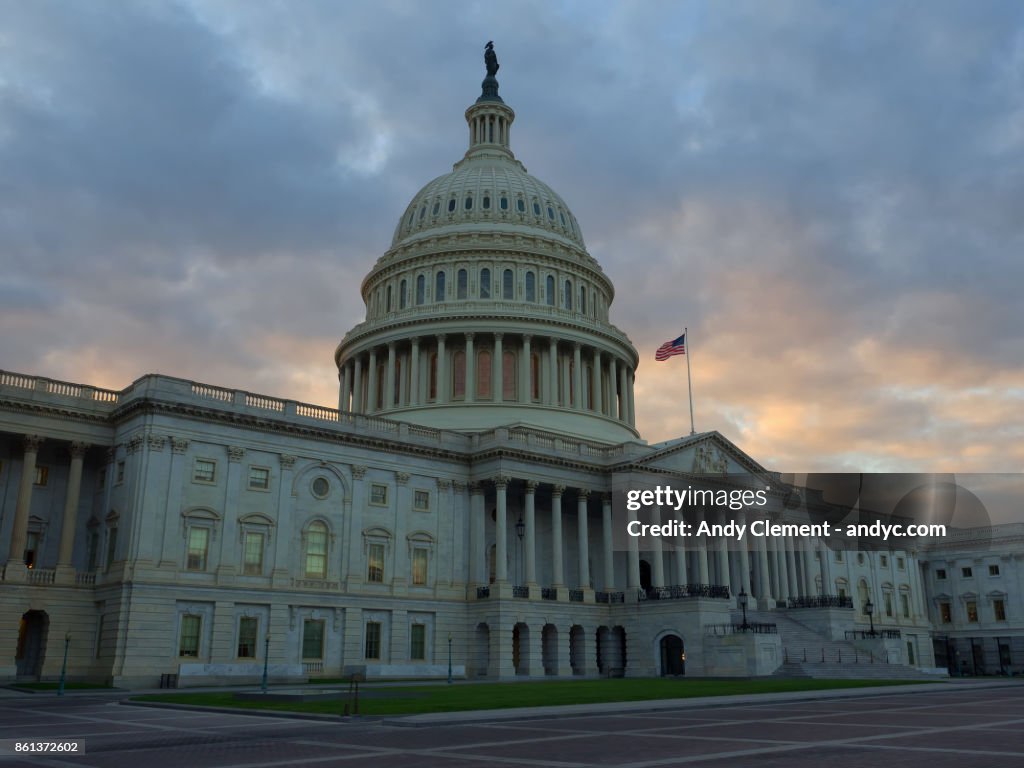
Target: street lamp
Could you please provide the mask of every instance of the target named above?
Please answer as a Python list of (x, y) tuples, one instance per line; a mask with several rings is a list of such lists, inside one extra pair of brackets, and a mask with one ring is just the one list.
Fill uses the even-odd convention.
[(746, 614), (749, 597), (742, 586), (738, 596), (738, 601), (743, 613), (743, 621), (740, 627), (741, 631), (745, 632), (749, 631), (750, 627), (747, 621), (747, 614)]
[(448, 644), (448, 678), (447, 680), (448, 684), (452, 684), (453, 680), (452, 669), (452, 634), (450, 631), (447, 638)]
[(261, 689), (262, 693), (266, 694), (268, 690), (268, 674), (269, 652), (270, 634), (268, 631), (265, 636), (264, 663), (261, 684)]
[(70, 630), (65, 635), (63, 662), (59, 682), (57, 694), (59, 696), (63, 696), (64, 692), (66, 673), (68, 653), (71, 637)]
[(873, 615), (874, 605), (870, 599), (870, 597), (864, 605), (864, 611), (869, 618), (870, 626), (869, 636), (873, 638), (876, 634), (873, 624)]
[(525, 526), (521, 513), (515, 527), (516, 534), (519, 542), (517, 549), (519, 555), (517, 565), (517, 582), (521, 584), (522, 568), (522, 541), (524, 536)]

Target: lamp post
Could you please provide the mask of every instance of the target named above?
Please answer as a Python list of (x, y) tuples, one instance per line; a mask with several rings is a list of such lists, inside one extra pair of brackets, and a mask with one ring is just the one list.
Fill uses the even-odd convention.
[(738, 596), (738, 601), (743, 613), (743, 621), (740, 627), (741, 631), (745, 632), (749, 631), (750, 627), (747, 621), (747, 615), (746, 613), (749, 597), (742, 586)]
[(65, 635), (64, 642), (64, 649), (63, 662), (59, 682), (57, 695), (63, 697), (64, 693), (68, 653), (71, 638), (71, 634), (69, 630)]
[(268, 631), (265, 636), (264, 663), (261, 684), (261, 689), (262, 693), (266, 694), (268, 690), (268, 674), (269, 652), (270, 634)]
[(874, 605), (870, 599), (870, 597), (864, 605), (864, 610), (869, 618), (870, 626), (869, 636), (873, 638), (876, 634), (873, 624), (873, 613)]
[(516, 533), (518, 540), (517, 550), (518, 554), (517, 563), (517, 583), (521, 583), (522, 579), (522, 541), (524, 536), (525, 526), (521, 513), (515, 527)]
[(448, 684), (452, 684), (453, 680), (452, 669), (452, 634), (450, 631), (447, 638), (448, 644), (448, 678), (447, 680)]

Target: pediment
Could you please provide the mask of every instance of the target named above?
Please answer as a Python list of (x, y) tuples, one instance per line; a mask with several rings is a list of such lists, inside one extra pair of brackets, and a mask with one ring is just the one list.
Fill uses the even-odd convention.
[(772, 474), (721, 434), (716, 431), (681, 438), (652, 446), (652, 452), (634, 461), (633, 466), (638, 469), (646, 469), (703, 476), (750, 475), (768, 479)]

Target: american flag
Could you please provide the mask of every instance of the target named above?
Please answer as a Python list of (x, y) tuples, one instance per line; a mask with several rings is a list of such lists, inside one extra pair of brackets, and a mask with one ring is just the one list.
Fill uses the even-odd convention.
[(685, 354), (685, 333), (672, 341), (666, 342), (657, 349), (655, 356), (656, 361), (662, 361), (667, 360), (670, 356)]

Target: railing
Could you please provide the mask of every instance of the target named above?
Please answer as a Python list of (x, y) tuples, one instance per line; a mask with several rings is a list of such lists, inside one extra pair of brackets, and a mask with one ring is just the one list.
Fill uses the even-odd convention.
[(340, 419), (340, 413), (338, 410), (316, 405), (306, 404), (296, 404), (296, 414), (303, 417), (326, 421), (338, 422)]
[(788, 602), (788, 607), (793, 609), (806, 608), (853, 608), (852, 597), (829, 595), (818, 595), (816, 596), (800, 596), (795, 598), (791, 598)]
[(641, 601), (646, 600), (661, 600), (695, 598), (715, 598), (728, 599), (730, 595), (729, 588), (721, 585), (692, 584), (656, 587), (641, 588), (638, 592), (638, 597)]
[(246, 393), (245, 398), (245, 405), (248, 407), (253, 407), (282, 412), (285, 410), (285, 401), (280, 399), (256, 394)]
[(528, 586), (513, 585), (513, 597), (516, 598), (529, 599), (530, 595), (530, 591)]
[(879, 630), (847, 630), (845, 633), (846, 639), (850, 640), (857, 639), (865, 640), (884, 639), (901, 639), (901, 630), (897, 629), (881, 629)]
[(91, 586), (95, 585), (96, 579), (96, 572), (80, 572), (76, 574), (76, 585), (83, 586)]
[(704, 627), (706, 635), (723, 636), (737, 634), (758, 634), (762, 635), (769, 634), (773, 635), (778, 634), (777, 625), (774, 623), (732, 623), (730, 624), (709, 624)]
[(121, 392), (84, 385), (4, 371), (0, 371), (0, 386), (8, 386), (50, 393), (69, 397), (90, 399), (96, 401), (110, 403), (117, 403)]
[(568, 595), (570, 602), (583, 602), (584, 598), (584, 593), (582, 589), (570, 589)]
[(302, 661), (303, 674), (309, 675), (310, 674), (319, 674), (323, 672), (323, 661)]
[(609, 604), (620, 603), (624, 603), (625, 597), (623, 592), (610, 592), (603, 591), (595, 593), (595, 601), (599, 603), (605, 603)]
[(336, 581), (331, 581), (319, 579), (306, 579), (292, 578), (292, 586), (296, 588), (324, 591), (336, 591), (340, 590), (340, 582)]
[(234, 396), (233, 390), (223, 388), (210, 385), (196, 383), (192, 383), (191, 388), (192, 394), (203, 398), (227, 402), (233, 402)]
[(55, 570), (49, 569), (40, 569), (30, 568), (27, 573), (27, 583), (35, 585), (52, 585), (55, 581)]
[(888, 650), (884, 648), (884, 653), (876, 657), (873, 651), (864, 651), (855, 647), (851, 649), (846, 649), (845, 655), (842, 648), (837, 648), (826, 650), (823, 646), (819, 648), (812, 648), (802, 647), (794, 649), (784, 646), (784, 663), (794, 662), (816, 664), (861, 664), (890, 663)]
[(541, 598), (545, 600), (557, 600), (557, 589), (548, 587), (543, 587), (545, 588), (541, 588)]
[(490, 597), (490, 586), (484, 586), (482, 587), (478, 587), (476, 591), (476, 595), (477, 599), (485, 599)]

